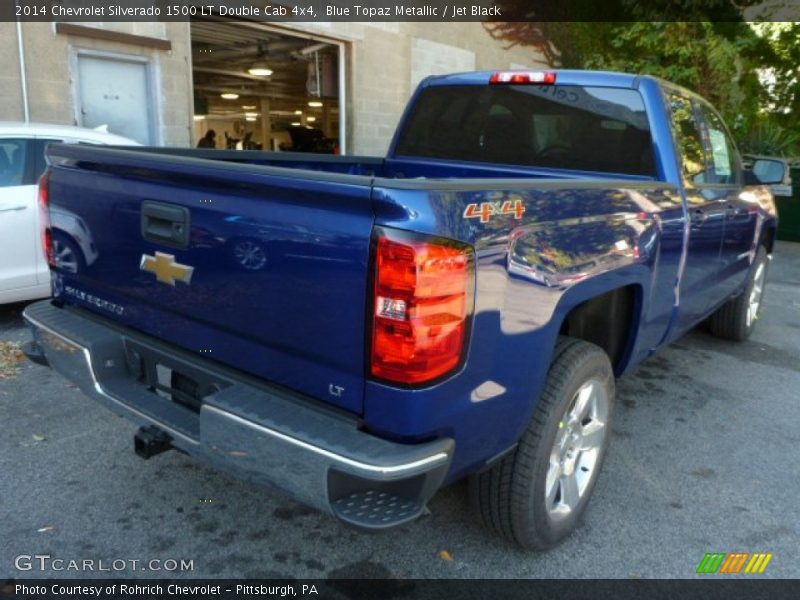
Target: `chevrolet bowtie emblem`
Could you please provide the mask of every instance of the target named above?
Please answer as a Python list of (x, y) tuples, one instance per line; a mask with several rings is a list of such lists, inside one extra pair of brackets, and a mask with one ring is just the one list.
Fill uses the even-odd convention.
[(194, 268), (190, 266), (177, 263), (173, 255), (156, 251), (154, 256), (142, 255), (140, 265), (140, 269), (154, 274), (159, 282), (174, 286), (176, 281), (180, 281), (188, 285), (190, 283)]

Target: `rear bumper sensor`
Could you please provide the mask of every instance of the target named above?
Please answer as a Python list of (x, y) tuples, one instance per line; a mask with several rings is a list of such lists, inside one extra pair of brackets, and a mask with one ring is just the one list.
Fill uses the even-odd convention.
[[(230, 370), (217, 369), (208, 359), (177, 352), (155, 339), (109, 326), (79, 312), (56, 307), (48, 300), (27, 306), (24, 317), (32, 331), (37, 352), (49, 366), (79, 386), (88, 396), (142, 427), (136, 437), (136, 453), (146, 458), (175, 447), (217, 468), (256, 483), (279, 488), (301, 502), (330, 513), (352, 526), (378, 530), (409, 522), (423, 513), (427, 502), (444, 481), (454, 451), (454, 441), (446, 437), (421, 444), (398, 444), (359, 430), (356, 420), (320, 406), (317, 402), (279, 388), (261, 385), (231, 375)], [(168, 365), (172, 372), (201, 383), (206, 395), (198, 398), (199, 408), (180, 401), (188, 387), (184, 381), (174, 397), (142, 375), (148, 369), (130, 358), (132, 350), (148, 364)]]

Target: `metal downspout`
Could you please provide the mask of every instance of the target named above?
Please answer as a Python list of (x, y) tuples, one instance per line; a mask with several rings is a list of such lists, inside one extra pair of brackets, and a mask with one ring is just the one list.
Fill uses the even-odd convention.
[(22, 98), (23, 102), (24, 118), (25, 123), (30, 122), (30, 113), (29, 106), (25, 60), (25, 55), (21, 21), (18, 19), (16, 23), (18, 42), (19, 63), (21, 82)]

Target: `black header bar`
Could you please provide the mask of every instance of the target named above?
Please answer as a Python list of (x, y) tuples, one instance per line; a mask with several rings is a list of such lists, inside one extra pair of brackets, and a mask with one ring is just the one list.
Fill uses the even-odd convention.
[(403, 579), (229, 580), (173, 579), (128, 580), (122, 579), (48, 579), (19, 579), (0, 582), (0, 600), (64, 600), (68, 599), (131, 600), (234, 600), (280, 598), (295, 598), (299, 600), (353, 600), (368, 599), (429, 600), (453, 599), (566, 600), (667, 600), (700, 598), (710, 600), (779, 600), (800, 598), (800, 581), (709, 575), (699, 579), (685, 580), (438, 580)]
[(800, 2), (793, 0), (786, 2), (766, 2), (762, 0), (55, 0), (1, 0), (0, 5), (0, 21), (63, 22), (88, 22), (187, 21), (193, 18), (218, 17), (268, 22), (445, 22), (492, 21), (517, 22), (595, 21), (618, 22), (649, 21), (800, 21)]

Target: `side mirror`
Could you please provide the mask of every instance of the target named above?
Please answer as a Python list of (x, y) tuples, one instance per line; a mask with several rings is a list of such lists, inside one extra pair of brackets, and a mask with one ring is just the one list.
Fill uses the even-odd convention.
[(787, 165), (784, 161), (768, 159), (758, 159), (753, 162), (752, 172), (759, 182), (766, 185), (783, 183), (785, 177)]

